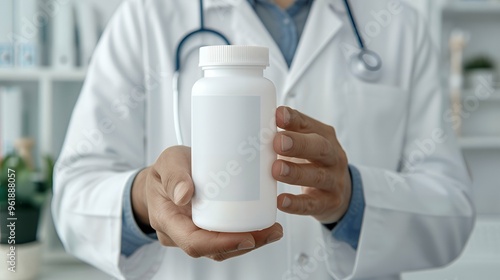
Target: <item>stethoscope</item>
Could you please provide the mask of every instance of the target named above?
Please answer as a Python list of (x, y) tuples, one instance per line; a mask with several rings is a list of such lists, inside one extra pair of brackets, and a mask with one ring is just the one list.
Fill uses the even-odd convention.
[[(351, 56), (349, 63), (351, 73), (358, 78), (366, 82), (373, 83), (379, 80), (381, 76), (382, 61), (379, 55), (375, 52), (367, 48), (358, 27), (350, 5), (349, 0), (343, 0), (353, 30), (359, 46), (360, 48), (360, 52)], [(188, 40), (193, 37), (200, 34), (209, 34), (219, 38), (228, 45), (231, 44), (228, 38), (218, 31), (211, 29), (205, 27), (203, 5), (203, 0), (199, 0), (200, 27), (184, 36), (179, 43), (176, 49), (175, 64), (172, 80), (173, 100), (173, 110), (175, 131), (178, 145), (184, 145), (180, 123), (179, 100), (179, 92), (178, 87), (181, 68), (181, 54), (183, 47)]]

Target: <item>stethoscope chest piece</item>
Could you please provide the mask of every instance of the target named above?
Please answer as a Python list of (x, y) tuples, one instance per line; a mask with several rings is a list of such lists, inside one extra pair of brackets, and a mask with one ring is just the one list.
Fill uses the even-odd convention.
[(358, 54), (354, 54), (350, 59), (350, 69), (353, 74), (358, 78), (366, 82), (374, 83), (380, 80), (382, 73), (382, 60), (378, 54), (368, 49), (363, 49)]

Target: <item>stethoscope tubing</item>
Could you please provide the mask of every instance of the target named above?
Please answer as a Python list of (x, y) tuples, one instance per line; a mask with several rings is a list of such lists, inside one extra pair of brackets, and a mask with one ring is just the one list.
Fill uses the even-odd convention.
[(180, 121), (180, 112), (179, 108), (180, 100), (180, 96), (178, 88), (179, 84), (179, 79), (180, 73), (177, 69), (173, 74), (172, 80), (173, 98), (173, 111), (174, 123), (175, 133), (178, 146), (179, 145), (184, 145)]
[[(382, 61), (379, 55), (375, 52), (370, 50), (366, 47), (362, 36), (357, 25), (357, 23), (348, 0), (344, 0), (344, 2), (352, 28), (361, 50), (358, 54), (352, 56), (350, 60), (351, 73), (360, 79), (369, 82), (376, 82), (380, 77), (382, 65)], [(180, 114), (179, 105), (180, 101), (179, 86), (180, 75), (182, 66), (181, 59), (181, 54), (184, 44), (191, 38), (198, 34), (211, 34), (218, 37), (224, 41), (227, 45), (231, 44), (230, 40), (220, 32), (212, 29), (205, 28), (203, 5), (203, 0), (199, 0), (200, 27), (184, 36), (179, 43), (176, 49), (174, 71), (172, 78), (173, 108), (174, 122), (177, 143), (182, 146), (184, 143), (182, 135), (182, 130), (180, 122)], [(286, 104), (288, 94), (284, 93), (280, 99), (281, 104)], [(364, 56), (369, 56), (375, 64), (371, 65), (365, 61)]]

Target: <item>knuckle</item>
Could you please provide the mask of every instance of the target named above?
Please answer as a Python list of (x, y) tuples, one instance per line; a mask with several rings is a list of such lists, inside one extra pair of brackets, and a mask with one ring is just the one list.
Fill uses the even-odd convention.
[(222, 262), (226, 260), (226, 257), (223, 255), (219, 254), (217, 255), (211, 256), (210, 258), (215, 261), (218, 262)]
[(162, 221), (168, 221), (168, 219), (166, 211), (157, 211), (151, 209), (153, 209), (158, 209), (156, 204), (152, 204), (150, 212), (148, 212), (150, 219), (150, 226), (154, 229), (161, 232), (164, 226), (164, 222)]
[[(343, 202), (343, 200), (342, 196), (338, 195), (336, 195), (330, 199), (330, 206), (334, 208), (334, 209), (338, 209)], [(325, 207), (326, 209), (326, 204)]]
[(299, 129), (303, 131), (309, 130), (310, 128), (310, 124), (306, 119), (302, 118), (300, 118), (299, 125)]
[(167, 148), (162, 152), (162, 156), (164, 157), (168, 157), (167, 158), (171, 156), (171, 154), (175, 153), (175, 151), (179, 149), (179, 146), (171, 146)]
[(296, 124), (300, 130), (305, 130), (310, 128), (310, 123), (306, 120), (308, 119), (304, 118), (300, 112), (294, 109), (292, 110), (291, 111), (291, 120), (293, 120)]
[(160, 231), (161, 225), (158, 218), (154, 217), (151, 219), (150, 220), (150, 226), (154, 229), (158, 231), (159, 229)]
[(342, 150), (338, 153), (338, 164), (342, 166), (348, 166), (348, 159), (346, 154), (344, 150), (340, 149)]
[(296, 183), (300, 183), (304, 181), (304, 174), (300, 168), (297, 168), (293, 165), (291, 165), (289, 164), (291, 170), (290, 174), (293, 174), (292, 178), (295, 184)]
[(153, 165), (153, 168), (152, 168), (147, 171), (148, 177), (157, 182), (161, 182), (161, 176), (156, 168)]
[(166, 148), (168, 149), (163, 150), (157, 160), (157, 161), (161, 161), (168, 158), (169, 156), (170, 151), (171, 153), (171, 148)]
[(150, 222), (150, 226), (155, 230), (159, 230), (159, 225), (157, 221), (155, 220), (151, 220)]
[(166, 239), (162, 237), (158, 237), (160, 244), (165, 247), (169, 245), (169, 243)]
[(322, 185), (327, 181), (328, 173), (324, 168), (317, 168), (317, 171), (314, 178), (314, 183), (317, 187), (317, 185)]
[(303, 199), (303, 208), (302, 206), (303, 213), (301, 214), (306, 214), (311, 213), (313, 212), (316, 206), (314, 201), (309, 199), (305, 199), (304, 201)]
[(321, 202), (318, 202), (316, 206), (315, 213), (312, 213), (316, 215), (319, 214), (323, 214), (324, 216), (324, 212), (325, 213), (327, 209), (327, 204), (323, 201), (319, 201)]
[(201, 255), (197, 249), (194, 246), (190, 245), (186, 245), (183, 249), (187, 255), (188, 255), (193, 258), (200, 258), (201, 256)]
[(336, 131), (334, 127), (329, 125), (328, 124), (327, 129), (329, 133), (332, 137), (336, 138)]
[(330, 157), (331, 155), (332, 150), (332, 146), (330, 142), (327, 139), (323, 138), (322, 139), (321, 143), (319, 146), (319, 154), (321, 158)]

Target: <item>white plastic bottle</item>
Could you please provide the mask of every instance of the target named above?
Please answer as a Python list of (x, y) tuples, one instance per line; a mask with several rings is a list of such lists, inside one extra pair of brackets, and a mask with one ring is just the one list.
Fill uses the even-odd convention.
[(276, 157), (272, 144), (276, 129), (275, 119), (276, 95), (274, 84), (263, 76), (263, 71), (269, 64), (269, 50), (263, 47), (227, 45), (229, 46), (212, 46), (200, 48), (200, 66), (204, 72), (204, 77), (196, 82), (192, 91), (192, 175), (195, 186), (195, 192), (192, 202), (192, 221), (199, 227), (210, 231), (227, 232), (245, 232), (259, 230), (272, 226), (276, 222), (277, 201), (277, 184), (271, 173), (272, 165)]

